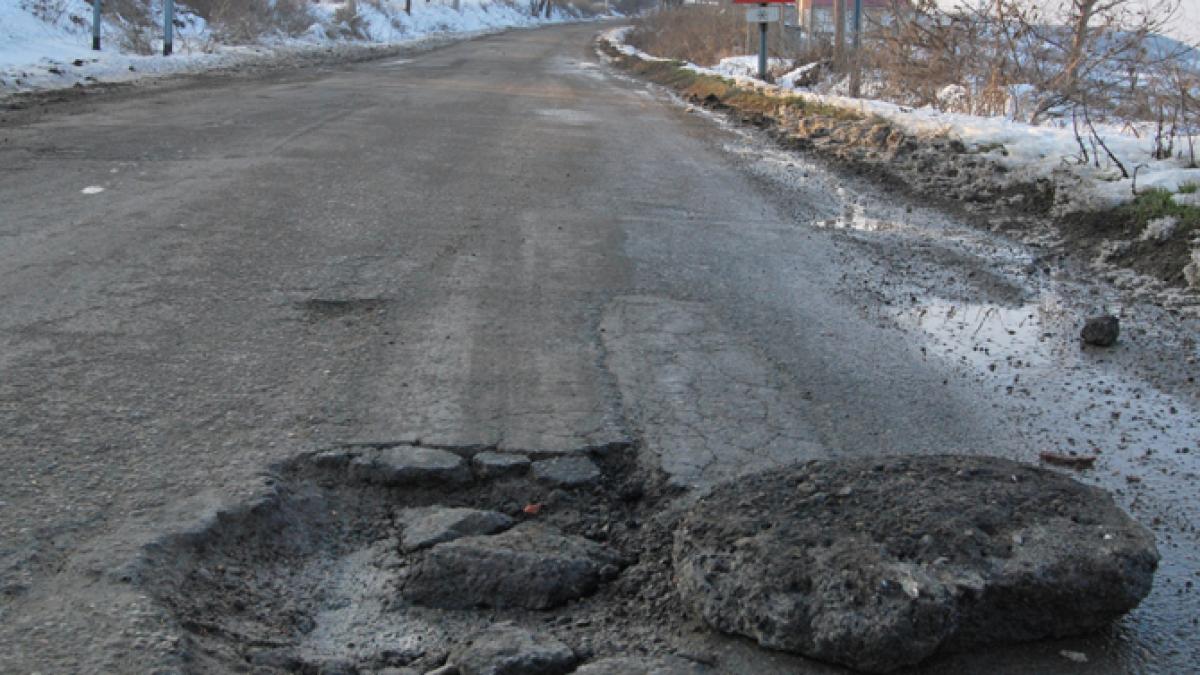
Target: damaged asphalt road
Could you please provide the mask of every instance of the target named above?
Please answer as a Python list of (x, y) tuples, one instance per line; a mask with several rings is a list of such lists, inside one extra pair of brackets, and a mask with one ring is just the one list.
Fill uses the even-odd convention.
[[(494, 35), (399, 61), (383, 61), (78, 101), (0, 121), (0, 485), (0, 668), (4, 672), (138, 672), (229, 667), (202, 648), (281, 628), (202, 623), (206, 596), (169, 594), (220, 583), (198, 572), (268, 555), (225, 531), (217, 512), (252, 513), (263, 498), (265, 472), (314, 504), (349, 504), (353, 517), (311, 519), (314, 545), (329, 554), (296, 567), (277, 559), (244, 583), (317, 638), (346, 642), (338, 608), (314, 601), (328, 570), (360, 569), (349, 544), (394, 536), (377, 486), (359, 494), (287, 463), (312, 451), (405, 443), (471, 455), (481, 448), (516, 451), (533, 460), (560, 453), (624, 453), (586, 500), (530, 482), (528, 502), (609, 519), (557, 524), (575, 537), (608, 527), (614, 541), (669, 543), (665, 524), (650, 523), (666, 498), (742, 473), (805, 460), (883, 454), (982, 453), (1033, 463), (1044, 450), (1101, 453), (1083, 480), (1114, 492), (1118, 504), (1155, 532), (1162, 558), (1153, 590), (1140, 607), (1103, 634), (943, 657), (928, 663), (929, 672), (1182, 672), (1199, 660), (1195, 481), (1197, 452), (1196, 317), (1113, 291), (1091, 275), (770, 146), (606, 68), (590, 43), (596, 27), (574, 26)], [(758, 648), (673, 618), (641, 645), (630, 634), (592, 648), (689, 656), (725, 672), (835, 672), (828, 666)], [(1122, 314), (1122, 341), (1106, 353), (1079, 350), (1079, 318), (1101, 309)], [(525, 493), (478, 492), (496, 505), (418, 494), (411, 505), (485, 508), (522, 518)], [(574, 613), (555, 633), (576, 650), (592, 629), (590, 617)], [(220, 543), (187, 560), (156, 555), (188, 538)], [(659, 488), (622, 502), (633, 478)], [(337, 587), (330, 597), (362, 598), (363, 589)], [(635, 576), (612, 583), (636, 593)]]

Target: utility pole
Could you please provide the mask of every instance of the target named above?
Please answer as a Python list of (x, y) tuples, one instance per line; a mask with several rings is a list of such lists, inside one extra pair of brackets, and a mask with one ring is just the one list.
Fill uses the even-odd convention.
[(102, 0), (92, 0), (93, 10), (92, 41), (92, 49), (96, 51), (101, 51), (101, 24)]
[(860, 47), (861, 43), (862, 15), (862, 0), (854, 0), (853, 27), (853, 50), (857, 53)]
[(845, 40), (845, 25), (844, 6), (845, 0), (833, 0), (834, 42), (834, 59), (835, 67), (840, 68), (844, 62)]
[(164, 0), (164, 33), (163, 56), (170, 56), (173, 52), (174, 0)]

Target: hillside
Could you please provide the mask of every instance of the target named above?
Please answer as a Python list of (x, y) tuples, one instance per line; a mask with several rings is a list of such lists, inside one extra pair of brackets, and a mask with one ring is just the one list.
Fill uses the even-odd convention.
[(84, 0), (0, 0), (0, 96), (21, 92), (138, 79), (148, 76), (218, 68), (266, 55), (345, 45), (368, 46), (403, 42), (438, 34), (470, 33), (578, 19), (596, 15), (604, 10), (604, 4), (581, 0), (541, 3), (500, 0), (414, 0), (406, 13), (404, 0), (248, 0), (230, 3), (220, 0), (195, 0), (175, 3), (174, 56), (162, 58), (162, 0), (106, 0), (103, 6), (102, 52), (91, 51), (91, 3)]

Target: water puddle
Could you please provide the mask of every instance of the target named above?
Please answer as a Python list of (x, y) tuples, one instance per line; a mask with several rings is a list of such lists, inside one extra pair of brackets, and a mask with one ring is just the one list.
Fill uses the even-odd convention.
[(852, 230), (875, 233), (891, 231), (905, 228), (906, 224), (867, 216), (865, 208), (861, 205), (853, 203), (848, 203), (840, 215), (834, 218), (815, 221), (815, 226), (841, 230)]
[(954, 362), (971, 366), (984, 374), (1002, 374), (1034, 366), (1071, 365), (1077, 361), (1078, 347), (1071, 334), (1073, 318), (1060, 299), (1052, 294), (1044, 294), (1036, 302), (1014, 307), (991, 304), (968, 303), (939, 299), (929, 299), (899, 311), (894, 318), (901, 327), (920, 330), (929, 337), (931, 344), (927, 348)]

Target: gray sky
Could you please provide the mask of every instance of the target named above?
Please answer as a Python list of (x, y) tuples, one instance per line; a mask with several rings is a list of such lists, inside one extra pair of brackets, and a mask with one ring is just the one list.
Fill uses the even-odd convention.
[(1172, 36), (1177, 38), (1186, 40), (1193, 43), (1200, 42), (1200, 0), (1182, 0), (1182, 11), (1180, 17), (1176, 20)]

